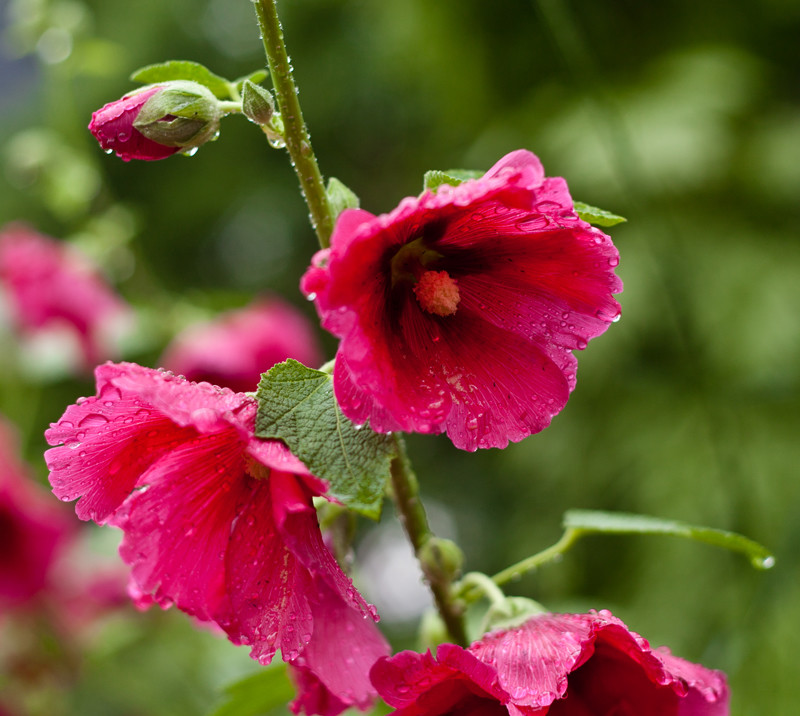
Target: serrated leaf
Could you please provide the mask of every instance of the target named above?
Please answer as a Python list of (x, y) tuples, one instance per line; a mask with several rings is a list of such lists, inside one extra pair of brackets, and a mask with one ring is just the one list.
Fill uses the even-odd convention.
[(224, 687), (225, 701), (212, 712), (210, 716), (263, 716), (272, 710), (281, 707), (285, 707), (295, 694), (294, 688), (289, 680), (285, 664), (276, 664)]
[(268, 75), (268, 71), (264, 69), (261, 69), (240, 77), (234, 80), (233, 83), (237, 90), (241, 93), (244, 83), (248, 80), (254, 84), (258, 85), (266, 79)]
[(457, 186), (466, 181), (479, 178), (483, 176), (484, 172), (475, 170), (454, 169), (444, 171), (438, 170), (430, 170), (425, 173), (423, 183), (423, 190), (429, 190), (435, 192), (441, 185), (446, 184), (452, 186)]
[(132, 81), (148, 84), (177, 80), (184, 80), (196, 82), (206, 87), (219, 99), (231, 99), (231, 84), (225, 79), (215, 74), (203, 65), (192, 61), (178, 60), (167, 61), (167, 62), (149, 65), (139, 69), (130, 76)]
[(696, 526), (681, 522), (634, 514), (583, 510), (570, 510), (564, 514), (563, 523), (565, 528), (588, 533), (617, 534), (656, 534), (682, 537), (724, 548), (741, 553), (748, 557), (752, 565), (759, 569), (768, 569), (775, 565), (775, 558), (766, 548), (754, 541), (740, 534), (713, 528)]
[(572, 203), (575, 211), (581, 219), (591, 224), (604, 227), (610, 227), (628, 221), (623, 217), (602, 209), (577, 201)]
[(329, 493), (351, 509), (374, 519), (379, 517), (386, 483), (390, 476), (390, 462), (396, 454), (395, 442), (390, 436), (373, 433), (367, 426), (357, 427), (342, 414), (334, 397), (331, 374), (309, 368), (294, 360), (290, 359), (275, 366), (262, 376), (257, 394), (259, 404), (255, 434), (263, 438), (277, 438), (283, 440), (294, 454), (316, 475), (329, 483)]

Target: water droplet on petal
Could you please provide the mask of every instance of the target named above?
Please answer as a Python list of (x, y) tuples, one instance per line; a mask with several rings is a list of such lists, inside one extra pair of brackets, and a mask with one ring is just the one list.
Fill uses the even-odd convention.
[(90, 413), (83, 418), (79, 423), (79, 426), (84, 428), (100, 426), (109, 422), (108, 418), (103, 415), (95, 413)]

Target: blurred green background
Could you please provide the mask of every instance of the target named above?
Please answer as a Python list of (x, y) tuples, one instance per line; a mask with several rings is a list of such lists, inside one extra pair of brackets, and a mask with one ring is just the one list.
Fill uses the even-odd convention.
[[(425, 169), (487, 168), (506, 152), (525, 146), (540, 156), (549, 175), (567, 177), (574, 198), (628, 216), (629, 222), (610, 231), (621, 253), (623, 319), (581, 354), (576, 393), (549, 429), (503, 451), (459, 453), (444, 438), (412, 436), (409, 445), (423, 488), (467, 552), (467, 569), (493, 572), (557, 540), (562, 512), (572, 507), (639, 512), (738, 531), (774, 549), (777, 566), (759, 574), (743, 558), (705, 546), (661, 538), (591, 538), (553, 565), (511, 587), (556, 609), (609, 608), (650, 641), (729, 673), (735, 714), (795, 715), (798, 709), (796, 640), (800, 634), (800, 411), (797, 406), (800, 353), (800, 82), (800, 4), (778, 0), (726, 3), (703, 0), (571, 2), (555, 0), (293, 0), (280, 8), (305, 112), (323, 174), (337, 176), (360, 195), (363, 207), (377, 213), (420, 191)], [(103, 154), (85, 128), (92, 111), (130, 90), (129, 74), (140, 66), (169, 59), (195, 59), (223, 76), (238, 77), (265, 64), (251, 4), (246, 0), (7, 0), (4, 4), (0, 113), (0, 223), (20, 219), (53, 236), (77, 242), (101, 263), (139, 313), (142, 327), (124, 357), (152, 366), (171, 334), (203, 312), (242, 305), (260, 291), (278, 292), (313, 316), (296, 287), (316, 245), (288, 160), (240, 116), (224, 120), (221, 138), (192, 157), (129, 165)], [(208, 714), (224, 682), (258, 668), (244, 653), (173, 614), (131, 612), (111, 619), (88, 648), (75, 682), (61, 688), (53, 714), (169, 715)], [(95, 392), (90, 380), (23, 371), (4, 350), (0, 411), (22, 427), (25, 453), (44, 479), (42, 431), (78, 396)], [(412, 643), (407, 627), (386, 622), (398, 646)], [(362, 524), (362, 541), (375, 535)]]

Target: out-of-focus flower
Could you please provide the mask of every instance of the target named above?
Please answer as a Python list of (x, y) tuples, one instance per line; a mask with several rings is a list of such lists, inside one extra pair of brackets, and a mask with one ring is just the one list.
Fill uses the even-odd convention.
[(16, 456), (16, 450), (11, 429), (0, 419), (0, 546), (0, 615), (10, 610), (33, 606), (33, 600), (51, 585), (53, 565), (66, 546), (72, 541), (75, 525), (45, 491), (38, 488)]
[(625, 716), (726, 716), (729, 712), (729, 694), (724, 674), (672, 656), (666, 648), (652, 649), (646, 641), (607, 611), (585, 614), (542, 614), (529, 619), (521, 627), (489, 633), (466, 649), (450, 644), (439, 645), (436, 656), (405, 651), (375, 663), (370, 676), (381, 697), (401, 716), (438, 716), (450, 713), (521, 716), (588, 716), (596, 714), (617, 714)]
[(321, 363), (321, 354), (310, 323), (296, 308), (276, 298), (260, 300), (245, 308), (223, 314), (216, 320), (191, 326), (181, 333), (167, 348), (160, 361), (161, 366), (194, 381), (204, 381), (240, 392), (255, 391), (261, 374), (277, 363), (292, 358), (313, 368)]
[(251, 645), (251, 656), (266, 664), (279, 648), (285, 661), (295, 661), (305, 653), (326, 630), (317, 620), (323, 584), (341, 603), (337, 609), (352, 610), (358, 619), (376, 615), (340, 568), (322, 540), (312, 497), (325, 494), (326, 485), (314, 476), (279, 442), (254, 437), (257, 402), (247, 395), (132, 364), (107, 364), (97, 367), (97, 394), (68, 408), (62, 418), (45, 433), (49, 444), (58, 446), (45, 453), (54, 493), (63, 500), (80, 499), (75, 507), (79, 518), (115, 525), (125, 532), (119, 553), (131, 568), (136, 590), (165, 608), (171, 604), (203, 621), (215, 621), (234, 643)]
[(53, 329), (67, 328), (79, 342), (84, 362), (87, 367), (116, 354), (113, 337), (119, 334), (118, 328), (130, 321), (130, 309), (113, 291), (87, 259), (63, 243), (42, 235), (21, 224), (9, 224), (0, 231), (0, 285), (4, 290), (14, 322), (23, 335), (31, 336)]
[(105, 106), (93, 113), (89, 129), (105, 151), (112, 152), (125, 161), (136, 159), (149, 161), (163, 159), (178, 152), (190, 152), (216, 136), (222, 113), (217, 99), (207, 88), (195, 82), (183, 81), (172, 81), (140, 88)]
[(376, 216), (359, 209), (344, 210), (337, 221), (330, 248), (317, 253), (300, 286), (315, 303), (325, 328), (341, 339), (334, 375), (335, 394), (345, 415), (358, 424), (369, 420), (374, 431), (446, 432), (458, 448), (502, 447), (543, 429), (564, 406), (575, 384), (576, 360), (572, 350), (581, 350), (619, 316), (619, 306), (612, 296), (623, 288), (614, 272), (619, 256), (609, 237), (577, 217), (564, 179), (546, 177), (537, 157), (521, 149), (505, 156), (481, 178), (405, 199), (389, 214)]

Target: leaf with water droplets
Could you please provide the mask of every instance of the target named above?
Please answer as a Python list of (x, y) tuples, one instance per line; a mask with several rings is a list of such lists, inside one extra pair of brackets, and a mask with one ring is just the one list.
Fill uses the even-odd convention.
[(148, 84), (179, 80), (196, 82), (206, 87), (219, 99), (229, 99), (231, 95), (231, 82), (217, 75), (204, 66), (196, 62), (180, 60), (172, 60), (167, 62), (149, 65), (136, 70), (131, 76), (132, 81)]
[(575, 201), (573, 204), (574, 210), (582, 220), (597, 226), (610, 227), (627, 221), (627, 219), (606, 210), (602, 209), (580, 202)]
[(212, 712), (211, 716), (259, 716), (279, 707), (285, 707), (286, 703), (294, 696), (295, 691), (288, 677), (285, 664), (277, 664), (228, 685), (224, 687), (225, 701)]
[(685, 523), (648, 516), (624, 513), (582, 510), (572, 510), (565, 513), (563, 523), (565, 528), (582, 533), (621, 534), (656, 534), (682, 537), (724, 548), (741, 553), (748, 557), (752, 565), (759, 569), (768, 569), (774, 566), (775, 560), (773, 555), (762, 545), (740, 534), (713, 528), (696, 526)]
[(356, 426), (342, 414), (334, 397), (332, 379), (329, 373), (311, 369), (292, 359), (275, 366), (262, 376), (257, 393), (259, 405), (256, 424), (256, 435), (263, 438), (277, 438), (283, 440), (292, 452), (316, 475), (329, 483), (329, 494), (350, 508), (375, 520), (379, 517), (386, 483), (390, 476), (390, 464), (396, 453), (395, 441), (389, 436), (375, 433), (364, 426)]

